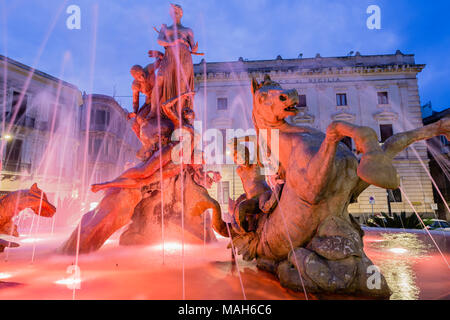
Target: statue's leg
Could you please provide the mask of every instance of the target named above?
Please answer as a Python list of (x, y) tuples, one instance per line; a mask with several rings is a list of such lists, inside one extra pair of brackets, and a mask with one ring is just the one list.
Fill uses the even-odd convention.
[(399, 179), (391, 160), (384, 153), (379, 144), (377, 136), (374, 130), (368, 127), (362, 127), (341, 121), (334, 121), (328, 126), (325, 137), (317, 153), (313, 156), (309, 162), (306, 173), (309, 184), (307, 188), (302, 188), (302, 197), (310, 203), (314, 204), (321, 200), (322, 191), (329, 185), (331, 179), (339, 173), (336, 169), (335, 157), (338, 145), (343, 138), (347, 136), (354, 140), (357, 148), (363, 155), (360, 163), (357, 169), (358, 176), (363, 180), (371, 184), (386, 188), (397, 188), (399, 183)]
[[(60, 249), (61, 253), (72, 254), (76, 254), (78, 245), (80, 253), (87, 253), (98, 250), (113, 233), (122, 227), (129, 223), (135, 207), (142, 198), (140, 189), (110, 189), (95, 209), (87, 213), (82, 217), (81, 221), (68, 240), (64, 243)], [(79, 245), (78, 242), (78, 233), (79, 235)]]
[(362, 126), (358, 126), (342, 121), (335, 121), (327, 128), (327, 135), (334, 135), (335, 139), (341, 139), (346, 136), (352, 138), (355, 142), (357, 151), (363, 154), (359, 165), (357, 171), (358, 176), (363, 180), (370, 184), (387, 189), (396, 189), (399, 185), (400, 180), (396, 170), (392, 163), (392, 159), (386, 156), (379, 143), (377, 135), (372, 128)]
[(108, 182), (93, 184), (91, 187), (91, 191), (95, 193), (96, 193), (101, 190), (112, 188), (121, 188), (134, 189), (138, 188), (142, 185), (139, 180), (135, 179), (125, 178), (116, 178), (115, 180)]
[[(321, 144), (320, 148), (317, 152), (311, 159), (308, 164), (306, 172), (306, 180), (309, 182), (307, 188), (302, 187), (298, 188), (302, 191), (302, 198), (312, 204), (317, 203), (320, 199), (321, 194), (324, 189), (329, 183), (336, 171), (335, 157), (338, 143), (339, 143), (340, 139), (338, 139), (332, 134), (327, 131), (325, 138)], [(297, 180), (294, 174), (286, 178)], [(300, 171), (299, 174), (303, 175), (304, 173)]]
[[(212, 212), (212, 219), (211, 224), (215, 231), (224, 237), (228, 237), (228, 233), (226, 224), (222, 219), (222, 215), (221, 208), (218, 202), (210, 196), (206, 188), (195, 183), (190, 173), (185, 173), (184, 200), (185, 213), (188, 217), (198, 217), (204, 214), (206, 210), (210, 209)], [(208, 238), (215, 239), (211, 229), (207, 231), (209, 232)]]
[(156, 225), (152, 221), (152, 219), (155, 215), (155, 209), (160, 209), (161, 199), (161, 193), (158, 191), (154, 191), (151, 195), (141, 200), (135, 208), (131, 220), (133, 221), (128, 226), (126, 230), (121, 234), (119, 243), (126, 246), (131, 245), (141, 245), (150, 244), (156, 240), (160, 240), (159, 234), (157, 239), (155, 239), (154, 229)]
[(450, 141), (450, 118), (445, 118), (436, 122), (423, 127), (418, 128), (413, 130), (401, 133), (396, 134), (387, 139), (383, 145), (382, 148), (387, 156), (392, 159), (400, 152), (405, 149), (411, 144), (418, 141), (425, 140), (432, 138), (439, 135), (445, 135)]
[(169, 145), (164, 147), (161, 151), (162, 155), (160, 160), (160, 151), (155, 152), (150, 159), (143, 163), (139, 165), (129, 169), (124, 172), (118, 179), (122, 178), (141, 179), (152, 176), (160, 167), (160, 162), (162, 162), (162, 166), (168, 163), (171, 159), (171, 153), (173, 146)]
[[(388, 138), (382, 146), (383, 151), (388, 159), (392, 159), (399, 153), (415, 142), (432, 138), (439, 135), (445, 135), (450, 141), (450, 118), (444, 118), (432, 124), (409, 131), (398, 133)], [(356, 187), (353, 196), (356, 199), (370, 184), (365, 181), (361, 180)]]
[(142, 106), (137, 115), (136, 118), (139, 117), (140, 119), (140, 121), (142, 121), (148, 117), (148, 116), (151, 112), (152, 108), (150, 99), (147, 97), (145, 104)]
[[(306, 172), (306, 176), (308, 183), (308, 188), (300, 188), (302, 191), (302, 198), (312, 204), (314, 204), (320, 201), (323, 190), (328, 186), (330, 182), (338, 173), (336, 169), (336, 164), (335, 159), (337, 148), (341, 140), (346, 136), (355, 137), (359, 127), (340, 121), (335, 121), (328, 126), (325, 137), (319, 149), (309, 161)], [(305, 174), (300, 171), (301, 176)]]

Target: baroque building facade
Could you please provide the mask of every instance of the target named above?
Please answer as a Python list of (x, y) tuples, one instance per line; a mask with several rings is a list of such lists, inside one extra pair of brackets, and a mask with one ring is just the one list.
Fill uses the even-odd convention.
[[(123, 172), (125, 167), (132, 165), (136, 160), (135, 156), (139, 146), (139, 141), (131, 129), (131, 122), (127, 119), (128, 111), (122, 108), (114, 98), (110, 96), (98, 94), (92, 94), (88, 95), (83, 95), (83, 104), (80, 109), (81, 146), (84, 152), (80, 152), (80, 163), (84, 163), (85, 151), (87, 151), (87, 167), (86, 171), (87, 177), (87, 181), (89, 184), (102, 182), (110, 180), (116, 177)], [(89, 128), (87, 131), (87, 124), (89, 121)]]
[[(283, 59), (279, 56), (273, 60), (264, 60), (252, 61), (241, 58), (237, 61), (225, 62), (202, 62), (194, 66), (197, 93), (195, 103), (196, 118), (202, 121), (203, 129), (212, 128), (218, 129), (225, 133), (226, 129), (241, 129), (245, 131), (253, 126), (251, 114), (252, 102), (250, 83), (252, 76), (260, 81), (268, 74), (286, 89), (297, 89), (299, 96), (299, 114), (288, 120), (293, 124), (312, 126), (324, 132), (329, 124), (334, 120), (343, 120), (359, 125), (371, 127), (376, 131), (382, 144), (392, 134), (422, 126), (422, 120), (417, 76), (426, 65), (416, 63), (414, 55), (398, 52), (394, 54), (378, 55), (361, 55), (358, 51), (354, 56), (336, 57), (322, 57), (318, 54), (313, 58)], [(401, 177), (401, 186), (405, 193), (398, 190), (388, 191), (372, 186), (360, 195), (357, 202), (350, 205), (349, 210), (355, 216), (383, 212), (406, 212), (411, 213), (415, 210), (420, 213), (432, 215), (435, 207), (432, 185), (426, 170), (429, 170), (426, 144), (420, 141), (399, 154), (395, 159), (395, 164)], [(239, 177), (235, 174), (234, 165), (225, 164), (212, 166), (222, 171), (223, 180), (211, 191), (225, 208), (229, 198), (236, 199), (243, 191)], [(345, 139), (344, 142), (354, 151), (354, 143), (349, 139)]]
[[(45, 191), (51, 201), (58, 207), (74, 201), (87, 201), (80, 194), (87, 190), (89, 184), (111, 179), (120, 174), (128, 163), (135, 161), (135, 155), (139, 147), (139, 142), (131, 128), (126, 112), (113, 97), (97, 94), (85, 95), (74, 85), (14, 60), (0, 55), (0, 95), (1, 151), (0, 196), (16, 190), (28, 188), (35, 182)], [(56, 216), (57, 224), (64, 224), (64, 220), (68, 217), (63, 210)], [(88, 110), (90, 110), (90, 125), (87, 131)]]
[(77, 154), (79, 146), (79, 107), (82, 103), (81, 94), (77, 87), (43, 72), (32, 68), (14, 60), (0, 55), (0, 85), (1, 149), (1, 179), (0, 192), (4, 194), (19, 189), (29, 188), (35, 181), (44, 190), (51, 199), (70, 196), (78, 183), (78, 169)]

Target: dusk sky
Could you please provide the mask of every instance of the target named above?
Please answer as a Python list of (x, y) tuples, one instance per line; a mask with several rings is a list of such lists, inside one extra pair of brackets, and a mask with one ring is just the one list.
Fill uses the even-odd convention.
[[(241, 57), (248, 59), (274, 59), (278, 54), (285, 58), (295, 58), (302, 52), (304, 58), (313, 57), (319, 52), (323, 57), (334, 56), (345, 56), (351, 51), (359, 51), (362, 55), (373, 54), (393, 54), (398, 49), (405, 53), (416, 54), (416, 63), (428, 65), (419, 76), (419, 86), (422, 105), (430, 100), (435, 110), (450, 107), (450, 29), (448, 20), (450, 1), (362, 0), (329, 1), (317, 0), (246, 0), (208, 1), (181, 0), (173, 2), (181, 4), (184, 10), (183, 25), (193, 28), (200, 52), (205, 52), (205, 61), (234, 61)], [(149, 49), (164, 50), (156, 42), (156, 33), (152, 27), (159, 28), (162, 23), (170, 24), (169, 1), (135, 0), (0, 0), (0, 53), (74, 84), (87, 93), (99, 93), (118, 96), (124, 107), (130, 109), (130, 99), (123, 97), (131, 94), (130, 86), (132, 79), (129, 72), (130, 67), (135, 64), (144, 65), (152, 61), (146, 56)], [(66, 27), (67, 7), (74, 4), (81, 8), (81, 30), (70, 30)], [(381, 30), (369, 30), (366, 25), (368, 5), (377, 4), (381, 9)], [(199, 62), (202, 57), (194, 56), (194, 63)]]

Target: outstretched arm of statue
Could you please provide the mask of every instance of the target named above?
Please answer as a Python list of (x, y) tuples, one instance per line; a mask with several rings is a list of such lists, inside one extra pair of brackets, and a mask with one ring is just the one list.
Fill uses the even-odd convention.
[[(142, 180), (146, 179), (150, 179), (154, 176), (158, 169), (163, 168), (172, 160), (172, 150), (176, 144), (169, 144), (156, 152), (145, 162), (124, 172), (121, 176), (112, 181), (99, 184), (94, 184), (91, 191), (96, 192), (102, 189), (114, 187), (127, 188), (136, 188), (143, 183)], [(166, 113), (176, 125), (181, 123), (176, 114), (172, 108), (167, 108), (166, 104)], [(191, 125), (184, 125), (181, 127), (189, 132), (191, 137), (191, 142), (194, 140), (194, 131)], [(191, 154), (196, 143), (190, 143), (191, 147)]]
[(169, 44), (167, 40), (166, 33), (167, 25), (163, 23), (159, 31), (155, 28), (154, 28), (158, 33), (157, 43), (162, 46), (165, 47), (169, 46)]
[(169, 101), (165, 103), (161, 106), (163, 110), (167, 117), (171, 120), (174, 125), (174, 128), (180, 128), (182, 125), (181, 121), (179, 118), (179, 116), (175, 111), (173, 107), (177, 100), (169, 100)]
[[(136, 179), (124, 177), (120, 177), (112, 181), (103, 183), (96, 184), (92, 185), (91, 190), (95, 193), (101, 190), (109, 188), (137, 189), (142, 187), (148, 185), (152, 184), (161, 180), (160, 174), (153, 174), (152, 176), (145, 178), (140, 179)], [(170, 163), (163, 167), (162, 176), (162, 180), (168, 179), (180, 173), (180, 166), (173, 163)]]
[(192, 136), (193, 138), (194, 133), (192, 128), (193, 127), (184, 125), (181, 120), (177, 111), (179, 111), (174, 109), (174, 106), (178, 103), (178, 101), (181, 106), (183, 104), (181, 100), (180, 103), (179, 100), (186, 99), (190, 96), (195, 94), (195, 92), (186, 92), (188, 93), (184, 93), (177, 97), (173, 98), (169, 100), (165, 103), (161, 105), (163, 111), (169, 119), (173, 122), (174, 126), (174, 128), (181, 128), (188, 130)]
[(198, 42), (196, 43), (194, 39), (194, 35), (192, 30), (190, 28), (188, 31), (188, 37), (187, 37), (192, 53), (196, 53), (198, 49)]
[(134, 85), (132, 88), (133, 105), (133, 109), (134, 113), (137, 113), (139, 109), (139, 95), (140, 91)]

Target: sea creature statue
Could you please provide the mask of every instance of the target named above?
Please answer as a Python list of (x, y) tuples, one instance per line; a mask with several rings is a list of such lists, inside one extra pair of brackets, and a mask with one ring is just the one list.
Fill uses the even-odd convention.
[[(363, 248), (363, 231), (350, 216), (347, 209), (350, 202), (355, 199), (371, 184), (388, 189), (396, 189), (399, 185), (399, 177), (392, 163), (394, 157), (413, 142), (439, 135), (450, 137), (450, 119), (444, 119), (433, 124), (410, 131), (393, 135), (381, 146), (373, 129), (335, 120), (329, 125), (325, 134), (313, 128), (289, 125), (284, 118), (297, 114), (298, 94), (296, 90), (285, 90), (267, 75), (262, 83), (252, 80), (253, 104), (253, 120), (256, 130), (279, 130), (279, 177), (285, 181), (276, 207), (266, 214), (257, 206), (246, 214), (256, 214), (258, 218), (254, 231), (247, 232), (240, 226), (234, 227), (242, 222), (235, 218), (232, 224), (232, 238), (235, 247), (246, 261), (256, 259), (258, 267), (276, 274), (282, 285), (295, 290), (319, 293), (347, 294), (386, 298), (391, 293), (384, 277), (365, 254)], [(354, 140), (358, 152), (362, 154), (361, 161), (340, 141), (347, 136)], [(215, 230), (227, 238), (226, 224), (217, 217), (213, 217)], [(238, 202), (231, 211), (233, 217), (243, 216)], [(269, 149), (272, 145), (267, 141)]]
[[(218, 182), (218, 173), (203, 172), (203, 163), (174, 163), (173, 155), (180, 146), (181, 141), (171, 141), (173, 130), (182, 128), (192, 142), (189, 150), (182, 149), (182, 159), (194, 154), (196, 135), (193, 125), (195, 115), (193, 109), (194, 92), (193, 69), (191, 54), (197, 54), (198, 43), (194, 43), (192, 30), (181, 25), (182, 9), (177, 5), (171, 5), (170, 11), (174, 24), (170, 26), (163, 25), (158, 33), (158, 43), (166, 49), (164, 55), (158, 51), (150, 51), (149, 55), (158, 60), (145, 70), (138, 66), (133, 67), (131, 71), (135, 79), (132, 86), (135, 112), (130, 118), (136, 116), (134, 130), (144, 147), (138, 152), (138, 158), (143, 161), (136, 166), (127, 170), (114, 180), (92, 185), (93, 193), (104, 189), (105, 195), (97, 207), (83, 216), (80, 224), (61, 248), (62, 252), (72, 254), (77, 252), (86, 253), (98, 250), (115, 231), (127, 225), (127, 229), (121, 234), (120, 245), (138, 245), (155, 243), (162, 241), (162, 232), (166, 237), (171, 233), (178, 236), (185, 230), (192, 241), (212, 241), (216, 239), (210, 225), (212, 221), (201, 215), (211, 209), (214, 216), (220, 216), (220, 206), (217, 201), (210, 197), (206, 188), (213, 182)], [(146, 103), (139, 109), (139, 92), (145, 92)]]
[(13, 219), (16, 215), (25, 209), (29, 208), (37, 215), (44, 217), (51, 217), (55, 214), (56, 209), (48, 200), (46, 194), (34, 183), (30, 189), (19, 190), (8, 194), (0, 198), (0, 252), (3, 252), (5, 247), (16, 247), (20, 245), (13, 241), (11, 237), (20, 237), (17, 229), (17, 225), (14, 224)]

